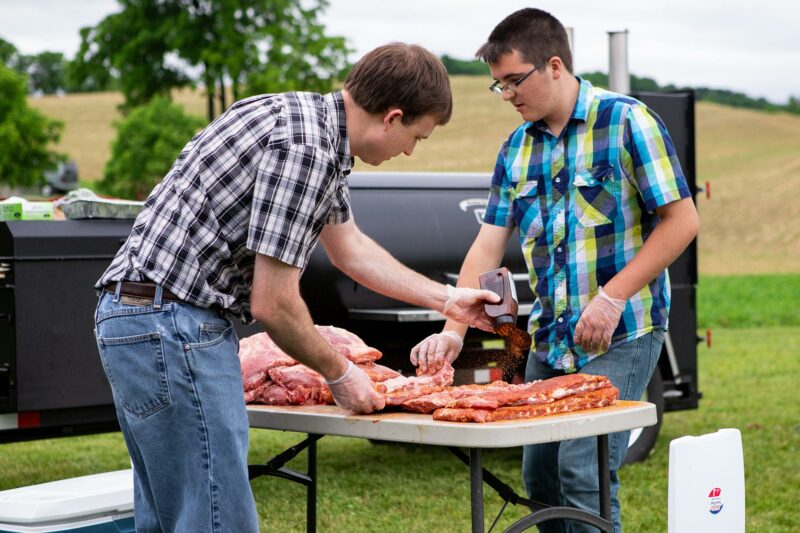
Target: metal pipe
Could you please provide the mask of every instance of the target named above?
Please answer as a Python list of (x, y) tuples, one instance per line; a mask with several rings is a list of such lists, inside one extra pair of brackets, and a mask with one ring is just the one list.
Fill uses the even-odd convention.
[(577, 70), (575, 58), (574, 33), (574, 28), (570, 27), (565, 27), (568, 39), (570, 52), (572, 57), (572, 73), (575, 73)]
[(628, 34), (628, 30), (622, 31), (608, 32), (609, 38), (609, 90), (622, 94), (628, 94), (630, 91), (630, 79), (628, 65), (628, 46), (627, 42)]

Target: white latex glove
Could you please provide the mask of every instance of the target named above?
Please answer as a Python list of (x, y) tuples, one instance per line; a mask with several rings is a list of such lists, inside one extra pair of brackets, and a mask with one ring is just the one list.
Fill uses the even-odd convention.
[(588, 353), (593, 355), (607, 352), (610, 345), (612, 335), (618, 324), (626, 304), (625, 300), (619, 300), (609, 297), (600, 286), (598, 293), (589, 303), (582, 313), (575, 329), (574, 341)]
[(411, 350), (410, 357), (411, 363), (418, 367), (421, 375), (434, 374), (443, 367), (445, 361), (452, 363), (458, 356), (463, 346), (463, 338), (457, 333), (453, 331), (444, 331), (444, 332), (433, 334), (424, 339)]
[(485, 302), (497, 303), (501, 300), (500, 296), (492, 291), (463, 287), (457, 288), (447, 284), (447, 293), (448, 297), (443, 310), (444, 315), (461, 323), (493, 333), (491, 318), (485, 313), (484, 306)]
[(333, 381), (324, 380), (331, 392), (337, 405), (343, 409), (359, 414), (380, 410), (384, 408), (385, 402), (382, 396), (375, 391), (373, 383), (365, 372), (356, 366), (352, 361), (348, 361), (348, 368), (342, 376)]

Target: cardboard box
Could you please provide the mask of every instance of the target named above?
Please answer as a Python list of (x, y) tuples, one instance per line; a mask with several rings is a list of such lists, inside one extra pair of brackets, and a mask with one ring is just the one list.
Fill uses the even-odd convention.
[(22, 220), (53, 220), (53, 202), (26, 202), (22, 204)]
[(7, 221), (22, 220), (22, 202), (11, 202), (7, 203), (3, 202), (4, 203), (0, 203), (0, 221)]

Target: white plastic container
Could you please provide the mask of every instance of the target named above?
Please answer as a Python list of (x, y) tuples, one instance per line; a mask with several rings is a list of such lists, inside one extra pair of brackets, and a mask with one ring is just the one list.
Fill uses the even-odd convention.
[(671, 441), (669, 453), (668, 522), (668, 533), (745, 533), (745, 487), (743, 453), (740, 430), (736, 429), (721, 429), (715, 433), (698, 436), (686, 436)]
[(117, 471), (62, 480), (8, 490), (0, 492), (0, 533), (15, 532), (126, 533), (134, 531), (133, 510), (133, 481), (132, 470)]

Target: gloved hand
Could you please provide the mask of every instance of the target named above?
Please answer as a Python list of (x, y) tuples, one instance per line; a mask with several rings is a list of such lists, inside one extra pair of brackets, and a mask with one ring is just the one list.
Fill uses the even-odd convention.
[(447, 293), (448, 297), (443, 310), (444, 315), (461, 323), (476, 327), (488, 332), (493, 332), (491, 319), (484, 311), (484, 302), (497, 303), (501, 300), (500, 296), (492, 291), (463, 287), (457, 288), (447, 284)]
[(419, 370), (418, 375), (424, 375), (433, 374), (440, 370), (443, 366), (445, 361), (452, 363), (458, 356), (463, 346), (463, 338), (457, 333), (453, 331), (443, 331), (443, 332), (430, 335), (417, 344), (411, 351), (410, 360)]
[(357, 414), (367, 413), (384, 408), (385, 402), (382, 396), (375, 391), (373, 383), (365, 372), (356, 366), (352, 361), (348, 361), (348, 368), (342, 376), (333, 381), (324, 380), (331, 392), (337, 405), (342, 408)]
[(626, 304), (625, 300), (619, 300), (609, 297), (600, 286), (598, 293), (589, 303), (582, 313), (576, 326), (574, 340), (579, 345), (588, 353), (592, 355), (604, 353), (608, 350), (613, 333), (617, 326)]

